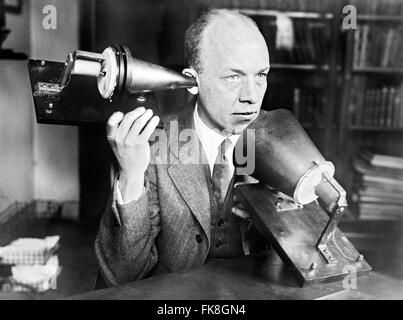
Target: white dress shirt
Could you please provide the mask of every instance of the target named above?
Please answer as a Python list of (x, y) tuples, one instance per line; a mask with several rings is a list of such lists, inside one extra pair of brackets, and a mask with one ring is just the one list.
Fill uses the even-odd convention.
[(228, 160), (231, 172), (232, 175), (235, 169), (234, 167), (232, 155), (235, 145), (240, 136), (241, 135), (234, 135), (224, 136), (215, 131), (207, 126), (200, 118), (198, 112), (198, 107), (196, 102), (196, 106), (194, 112), (194, 117), (195, 129), (207, 158), (210, 169), (211, 177), (213, 173), (214, 164), (216, 160), (219, 150), (220, 146), (225, 139), (229, 137), (231, 144), (227, 149), (225, 154)]
[[(224, 136), (210, 128), (200, 119), (198, 112), (198, 107), (196, 102), (195, 110), (193, 115), (196, 133), (200, 141), (207, 158), (208, 163), (210, 168), (210, 173), (212, 177), (214, 165), (218, 154), (220, 146), (225, 139), (229, 137), (231, 144), (227, 149), (225, 154), (228, 160), (230, 169), (232, 175), (235, 169), (233, 162), (232, 154), (236, 143), (240, 136), (239, 134), (235, 135)], [(119, 204), (125, 204), (135, 200), (138, 200), (145, 191), (145, 187), (143, 187), (142, 193), (138, 195), (134, 195), (124, 202), (119, 186), (119, 181), (117, 181), (117, 200)]]

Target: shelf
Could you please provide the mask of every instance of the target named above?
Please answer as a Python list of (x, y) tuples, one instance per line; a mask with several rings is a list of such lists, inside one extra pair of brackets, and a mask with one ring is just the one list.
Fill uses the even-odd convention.
[(286, 69), (291, 70), (312, 71), (328, 71), (329, 69), (329, 65), (322, 65), (322, 66), (314, 64), (293, 64), (277, 63), (273, 63), (270, 68), (271, 70), (275, 70), (277, 69), (282, 70)]
[(261, 16), (271, 17), (275, 17), (280, 14), (280, 15), (284, 15), (290, 18), (305, 19), (313, 19), (328, 20), (333, 19), (334, 15), (331, 13), (327, 13), (321, 14), (323, 13), (309, 12), (304, 12), (280, 11), (274, 10), (252, 9), (240, 9), (232, 8), (228, 10), (236, 11), (242, 13), (246, 15)]
[(403, 127), (386, 127), (374, 126), (356, 125), (350, 125), (348, 128), (348, 130), (353, 131), (369, 131), (388, 132), (403, 132)]
[(403, 76), (403, 69), (394, 69), (386, 67), (354, 67), (352, 70), (352, 72), (357, 73), (366, 73), (385, 74), (392, 74), (390, 75), (402, 74)]
[(308, 129), (312, 129), (323, 130), (327, 128), (323, 125), (319, 125), (308, 123), (300, 123), (303, 128)]
[(399, 15), (360, 15), (360, 13), (357, 17), (357, 20), (360, 21), (365, 21), (384, 22), (403, 22), (403, 16)]

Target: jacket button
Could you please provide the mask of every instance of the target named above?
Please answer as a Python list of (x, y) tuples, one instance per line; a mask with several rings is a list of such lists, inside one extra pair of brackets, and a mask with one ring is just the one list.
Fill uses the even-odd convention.
[(201, 243), (203, 240), (202, 236), (199, 234), (198, 235), (197, 233), (196, 238), (197, 243)]

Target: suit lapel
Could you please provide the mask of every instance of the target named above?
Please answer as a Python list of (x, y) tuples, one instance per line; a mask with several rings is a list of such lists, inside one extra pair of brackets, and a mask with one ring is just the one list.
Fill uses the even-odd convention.
[(179, 192), (202, 227), (208, 238), (210, 240), (210, 226), (211, 222), (210, 211), (210, 200), (205, 171), (203, 166), (175, 164), (168, 169), (169, 174), (173, 181)]
[[(170, 141), (170, 158), (171, 164), (168, 168), (168, 172), (173, 182), (186, 203), (195, 217), (201, 225), (209, 240), (211, 235), (210, 198), (208, 186), (210, 182), (208, 163), (199, 139), (195, 131), (193, 118), (194, 106), (187, 106), (179, 115), (177, 119), (177, 125), (179, 138), (170, 136), (175, 134), (169, 133)], [(172, 139), (177, 139), (174, 143)], [(172, 148), (173, 144), (176, 147)]]

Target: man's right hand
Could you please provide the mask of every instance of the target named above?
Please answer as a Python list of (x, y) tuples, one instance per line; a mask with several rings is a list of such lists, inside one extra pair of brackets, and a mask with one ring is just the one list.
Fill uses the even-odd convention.
[(136, 197), (141, 194), (144, 184), (144, 174), (150, 162), (150, 146), (148, 140), (156, 128), (159, 122), (159, 116), (153, 116), (152, 110), (139, 107), (125, 115), (121, 112), (117, 112), (111, 115), (107, 123), (107, 138), (116, 157), (119, 167), (119, 184), (123, 199), (126, 203), (132, 197)]

